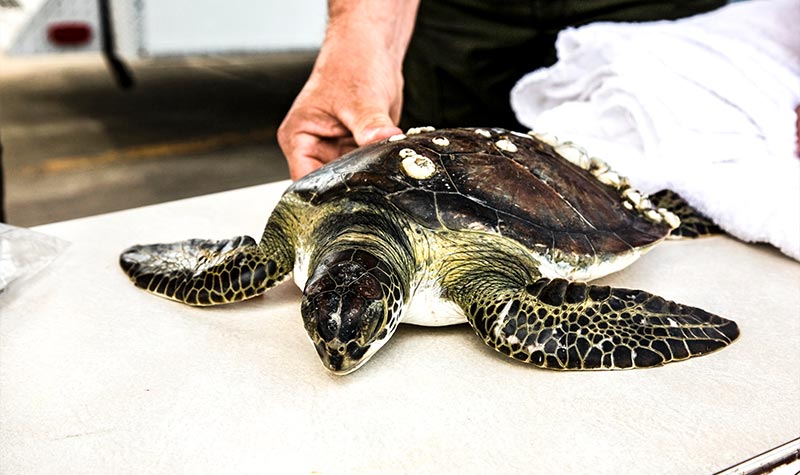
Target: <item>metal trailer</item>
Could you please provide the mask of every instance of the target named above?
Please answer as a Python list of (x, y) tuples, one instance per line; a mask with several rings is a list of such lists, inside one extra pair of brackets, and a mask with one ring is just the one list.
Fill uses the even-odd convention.
[(0, 49), (10, 56), (91, 52), (103, 54), (120, 85), (127, 88), (133, 84), (133, 77), (124, 62), (134, 59), (192, 55), (250, 53), (317, 49), (322, 41), (327, 20), (326, 0), (0, 0)]

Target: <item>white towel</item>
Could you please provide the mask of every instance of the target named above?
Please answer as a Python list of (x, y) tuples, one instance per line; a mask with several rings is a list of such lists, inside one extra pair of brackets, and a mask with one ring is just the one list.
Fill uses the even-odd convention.
[(556, 45), (559, 61), (551, 67), (535, 71), (522, 78), (511, 92), (511, 103), (522, 125), (582, 144), (591, 154), (604, 159), (646, 193), (669, 187), (731, 234), (748, 242), (768, 242), (800, 261), (800, 160), (795, 154), (795, 109), (800, 100), (800, 0), (752, 0), (729, 5), (713, 12), (681, 20), (640, 23), (597, 23), (560, 32)]

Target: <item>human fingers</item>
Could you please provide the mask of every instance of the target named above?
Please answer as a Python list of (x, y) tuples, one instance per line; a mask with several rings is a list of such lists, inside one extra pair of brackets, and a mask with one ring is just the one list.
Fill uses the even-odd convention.
[(305, 176), (319, 168), (324, 164), (321, 162), (309, 157), (301, 157), (292, 161), (287, 161), (291, 180), (295, 181)]
[(341, 120), (344, 126), (350, 130), (356, 143), (361, 146), (402, 133), (401, 129), (396, 126), (394, 121), (390, 118), (388, 108), (383, 108), (372, 103), (364, 103), (359, 101), (352, 103), (340, 113)]
[(292, 107), (278, 129), (277, 139), (287, 161), (291, 177), (297, 179), (341, 155), (343, 149), (347, 149), (348, 142), (354, 146), (352, 139), (348, 139), (350, 133), (341, 123), (323, 110), (307, 105), (305, 98), (301, 95)]
[(285, 152), (291, 178), (295, 181), (325, 164), (356, 148), (356, 144), (351, 137), (327, 138), (305, 133), (293, 135), (291, 151)]
[(400, 129), (395, 126), (388, 114), (380, 107), (361, 101), (346, 102), (331, 112), (315, 107), (307, 106), (307, 97), (300, 97), (295, 103), (278, 130), (278, 142), (286, 157), (292, 179), (297, 179), (350, 151), (359, 145), (363, 145), (401, 133)]

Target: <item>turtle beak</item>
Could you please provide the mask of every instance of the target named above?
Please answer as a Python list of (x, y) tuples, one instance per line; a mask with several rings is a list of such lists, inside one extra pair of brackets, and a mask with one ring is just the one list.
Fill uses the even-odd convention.
[[(325, 367), (336, 374), (344, 375), (356, 370), (368, 360), (382, 344), (382, 340), (376, 338), (376, 330), (366, 323), (376, 320), (376, 316), (365, 316), (364, 313), (380, 312), (380, 320), (383, 320), (383, 305), (372, 305), (366, 309), (360, 308), (363, 303), (358, 298), (342, 299), (328, 293), (316, 299), (304, 298), (304, 305), (301, 307), (309, 336), (315, 346), (317, 352)], [(337, 308), (331, 309), (328, 304), (339, 302)]]
[[(320, 358), (324, 366), (336, 375), (345, 375), (350, 373), (361, 367), (369, 358), (374, 352), (369, 351), (370, 347), (369, 345), (362, 347), (354, 348), (353, 342), (349, 345), (345, 345), (337, 341), (315, 343), (315, 347)], [(351, 346), (351, 350), (346, 349)]]

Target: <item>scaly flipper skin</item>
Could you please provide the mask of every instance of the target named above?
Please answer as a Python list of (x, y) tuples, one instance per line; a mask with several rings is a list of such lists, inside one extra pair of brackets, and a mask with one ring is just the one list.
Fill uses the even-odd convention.
[(279, 204), (274, 211), (259, 243), (247, 235), (219, 241), (196, 239), (164, 244), (136, 245), (122, 252), (119, 261), (122, 268), (136, 286), (160, 296), (194, 306), (207, 306), (237, 302), (262, 294), (285, 278), (291, 272), (295, 257), (294, 230), (296, 226), (291, 207)]
[(671, 238), (693, 238), (709, 236), (723, 233), (722, 229), (717, 226), (714, 222), (693, 208), (682, 198), (678, 194), (666, 189), (653, 194), (649, 198), (656, 208), (664, 208), (670, 211), (679, 217), (681, 222), (677, 228), (673, 229), (670, 235)]
[(511, 273), (493, 272), (490, 280), (480, 273), (464, 272), (450, 282), (447, 296), (462, 307), (470, 324), (487, 345), (508, 356), (543, 368), (565, 370), (620, 369), (652, 367), (705, 354), (726, 346), (738, 337), (739, 331), (735, 323), (697, 308), (675, 303), (640, 290), (621, 289), (556, 279), (541, 278), (524, 283), (519, 272), (510, 267)]
[(215, 241), (194, 239), (174, 243), (132, 246), (120, 255), (120, 265), (137, 286), (160, 296), (195, 306), (207, 306), (234, 302), (260, 295), (280, 281), (291, 270), (290, 263), (281, 263), (265, 254), (250, 236), (240, 236), (235, 238)]

